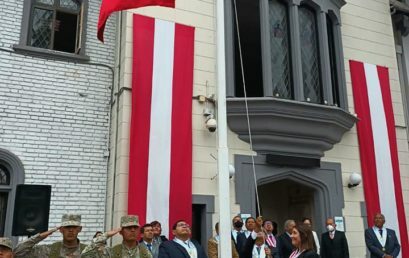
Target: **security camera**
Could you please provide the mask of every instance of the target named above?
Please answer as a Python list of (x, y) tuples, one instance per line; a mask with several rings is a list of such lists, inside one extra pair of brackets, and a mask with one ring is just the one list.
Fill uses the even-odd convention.
[(217, 128), (217, 123), (216, 119), (214, 119), (211, 115), (206, 121), (206, 128), (211, 132), (215, 132)]
[(233, 176), (235, 175), (235, 167), (231, 164), (229, 164), (229, 177), (230, 179), (234, 177)]

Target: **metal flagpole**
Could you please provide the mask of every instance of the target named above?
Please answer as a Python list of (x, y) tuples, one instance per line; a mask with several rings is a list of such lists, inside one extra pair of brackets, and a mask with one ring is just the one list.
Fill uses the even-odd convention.
[(229, 179), (227, 137), (226, 95), (226, 85), (225, 40), (224, 15), (224, 0), (216, 0), (216, 18), (217, 26), (216, 30), (217, 66), (217, 96), (218, 140), (218, 172), (219, 224), (219, 231), (220, 239), (218, 247), (219, 249), (219, 257), (224, 258), (232, 258), (230, 223), (230, 183)]

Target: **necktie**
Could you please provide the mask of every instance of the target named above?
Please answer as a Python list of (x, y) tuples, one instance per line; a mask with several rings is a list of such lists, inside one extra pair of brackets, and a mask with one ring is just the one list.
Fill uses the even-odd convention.
[(379, 229), (379, 232), (382, 239), (382, 236), (383, 230), (381, 229)]
[(259, 255), (260, 255), (261, 249), (261, 247), (259, 246), (256, 247), (258, 254)]
[(152, 252), (152, 244), (148, 243), (147, 246), (150, 252), (151, 250)]
[(330, 232), (330, 238), (333, 239), (334, 237), (334, 232)]

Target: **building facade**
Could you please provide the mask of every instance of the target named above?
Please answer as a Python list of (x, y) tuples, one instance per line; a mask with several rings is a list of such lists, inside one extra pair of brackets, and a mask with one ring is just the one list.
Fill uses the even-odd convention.
[[(299, 220), (305, 216), (313, 217), (317, 232), (323, 232), (325, 218), (329, 216), (342, 217), (349, 244), (351, 257), (365, 257), (367, 253), (364, 238), (364, 230), (368, 225), (362, 184), (354, 188), (348, 188), (349, 176), (353, 173), (361, 173), (361, 165), (356, 127), (357, 118), (355, 114), (349, 63), (349, 59), (388, 67), (389, 71), (404, 200), (406, 211), (409, 205), (408, 184), (408, 141), (404, 108), (405, 94), (401, 89), (394, 34), (396, 27), (391, 15), (391, 9), (389, 0), (357, 1), (353, 0), (309, 1), (292, 0), (286, 1), (271, 0), (259, 1), (226, 1), (227, 112), (229, 128), (229, 147), (230, 163), (235, 166), (236, 174), (231, 180), (231, 217), (239, 213), (255, 215), (259, 214), (258, 205), (264, 217), (271, 217), (279, 223), (279, 232), (283, 228), (282, 224), (287, 217)], [(118, 39), (121, 51), (118, 96), (119, 107), (113, 127), (118, 133), (110, 134), (112, 142), (107, 204), (113, 209), (107, 209), (107, 228), (115, 228), (120, 216), (127, 213), (127, 189), (132, 70), (132, 14), (136, 13), (189, 25), (196, 27), (195, 42), (194, 95), (214, 95), (216, 84), (216, 32), (215, 1), (199, 0), (177, 1), (175, 9), (152, 7), (123, 12), (121, 16), (121, 34)], [(193, 105), (193, 207), (194, 221), (201, 221), (201, 233), (197, 236), (204, 242), (211, 233), (212, 225), (218, 220), (216, 148), (216, 135), (205, 128), (204, 105), (194, 100)], [(250, 148), (245, 108), (243, 84), (246, 86), (254, 152)], [(255, 155), (255, 185), (251, 161), (251, 153)], [(238, 43), (240, 37), (241, 51)]]
[[(80, 236), (81, 240), (90, 240), (97, 229), (103, 228), (105, 217), (106, 182), (108, 168), (111, 91), (113, 86), (114, 48), (116, 35), (114, 22), (109, 23), (106, 32), (107, 43), (103, 44), (96, 40), (96, 26), (100, 1), (52, 0), (39, 0), (17, 1), (5, 1), (1, 6), (0, 45), (0, 137), (0, 234), (10, 236), (12, 224), (16, 184), (52, 185), (49, 226), (53, 227), (59, 224), (63, 213), (82, 213), (84, 229)], [(49, 239), (60, 239), (60, 235), (56, 234)]]
[[(349, 175), (361, 172), (355, 113), (349, 65), (349, 59), (389, 67), (404, 203), (409, 211), (408, 89), (407, 68), (409, 47), (405, 27), (405, 2), (384, 0), (312, 0), (308, 1), (294, 0), (228, 0), (226, 4), (226, 26), (227, 100), (229, 160), (237, 171), (230, 181), (231, 217), (239, 213), (270, 217), (278, 222), (280, 231), (286, 218), (299, 220), (305, 216), (312, 217), (318, 232), (323, 232), (325, 218), (329, 216), (343, 217), (351, 257), (366, 257), (364, 231), (367, 219), (363, 187), (348, 188)], [(52, 186), (50, 214), (50, 227), (58, 224), (61, 215), (70, 212), (83, 214), (84, 229), (80, 236), (81, 240), (88, 241), (96, 230), (117, 228), (121, 215), (127, 214), (129, 150), (132, 80), (132, 14), (137, 13), (195, 27), (194, 87), (193, 96), (216, 94), (216, 21), (214, 0), (176, 0), (176, 9), (150, 7), (122, 12), (111, 17), (105, 31), (105, 45), (98, 42), (95, 35), (100, 0), (14, 0), (5, 2), (0, 11), (2, 21), (0, 28), (0, 192), (0, 234), (10, 235), (16, 184), (47, 184)], [(204, 244), (218, 218), (216, 135), (205, 128), (204, 104), (193, 99), (193, 211), (197, 236)], [(250, 149), (244, 99), (244, 85), (247, 93), (253, 145)], [(255, 171), (253, 175), (251, 157), (254, 153)]]

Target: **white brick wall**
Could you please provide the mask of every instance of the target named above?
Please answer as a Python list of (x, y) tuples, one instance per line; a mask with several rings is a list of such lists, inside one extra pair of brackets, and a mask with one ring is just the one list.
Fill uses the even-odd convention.
[[(63, 213), (78, 213), (82, 215), (84, 227), (79, 239), (87, 242), (96, 231), (104, 229), (107, 169), (107, 157), (103, 157), (108, 147), (110, 99), (110, 91), (112, 76), (110, 70), (105, 67), (62, 61), (54, 61), (41, 58), (0, 51), (0, 147), (10, 151), (19, 157), (24, 164), (26, 184), (51, 184), (52, 188), (50, 227), (58, 224)], [(114, 67), (115, 24), (115, 17), (111, 18), (105, 31), (106, 44), (99, 43), (96, 38), (96, 27), (99, 10), (100, 0), (90, 0), (88, 11), (86, 51), (91, 63), (101, 63)], [(0, 26), (0, 48), (12, 50), (11, 46), (19, 42), (23, 4), (21, 0), (3, 0), (0, 12), (2, 19)], [(60, 234), (55, 234), (49, 240), (61, 239)]]

